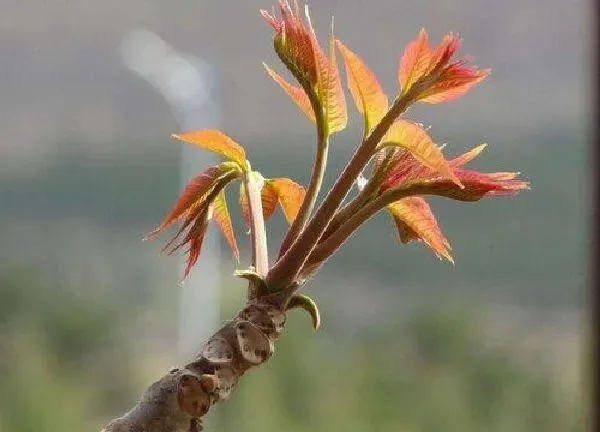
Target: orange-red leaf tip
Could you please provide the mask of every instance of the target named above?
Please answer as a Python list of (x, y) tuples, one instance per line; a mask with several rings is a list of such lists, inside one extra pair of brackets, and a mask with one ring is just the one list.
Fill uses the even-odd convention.
[(305, 91), (301, 87), (295, 86), (289, 83), (282, 77), (273, 70), (265, 63), (263, 61), (263, 66), (268, 74), (282, 89), (305, 114), (311, 121), (315, 122), (316, 120), (315, 114), (309, 98)]
[(272, 14), (267, 11), (263, 9), (260, 9), (260, 13), (261, 15), (265, 20), (276, 32), (280, 32), (282, 28), (281, 23), (276, 20)]
[(450, 101), (462, 96), (491, 73), (491, 69), (480, 69), (469, 64), (469, 60), (465, 57), (453, 62), (450, 61), (460, 47), (461, 41), (454, 33), (446, 33), (439, 45), (432, 49), (429, 45), (427, 33), (423, 28), (417, 38), (408, 44), (400, 60), (398, 78), (402, 93), (406, 93), (416, 82), (430, 83), (421, 89), (417, 99), (426, 103), (435, 104)]
[(300, 185), (288, 178), (276, 178), (268, 181), (269, 188), (271, 188), (275, 193), (283, 211), (285, 217), (289, 224), (293, 223), (304, 200), (306, 193), (304, 187)]
[(347, 79), (347, 84), (356, 106), (359, 112), (364, 115), (367, 132), (384, 117), (388, 109), (388, 99), (386, 95), (383, 91), (374, 73), (368, 67), (360, 57), (346, 47), (340, 40), (336, 40), (335, 43), (343, 58), (345, 66)]
[(219, 130), (213, 129), (204, 129), (171, 135), (173, 138), (215, 153), (237, 164), (243, 170), (245, 167), (246, 155), (243, 147)]

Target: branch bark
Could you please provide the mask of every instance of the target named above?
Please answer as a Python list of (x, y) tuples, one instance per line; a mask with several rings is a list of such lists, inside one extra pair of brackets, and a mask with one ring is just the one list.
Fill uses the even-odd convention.
[(285, 309), (289, 298), (280, 293), (276, 293), (249, 300), (245, 307), (212, 336), (204, 345), (196, 357), (189, 363), (180, 368), (174, 368), (157, 381), (148, 387), (136, 405), (129, 412), (107, 424), (102, 432), (197, 432), (202, 430), (202, 420), (214, 404), (227, 399), (245, 372), (267, 361), (274, 353), (274, 343), (283, 330), (286, 318)]

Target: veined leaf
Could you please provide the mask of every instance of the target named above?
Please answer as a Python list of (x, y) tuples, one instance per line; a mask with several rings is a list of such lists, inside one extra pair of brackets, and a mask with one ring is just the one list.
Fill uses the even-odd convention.
[[(345, 97), (340, 77), (335, 54), (335, 42), (333, 32), (330, 37), (329, 50), (330, 50), (328, 58), (321, 48), (315, 42), (315, 52), (319, 74), (319, 79), (317, 89), (317, 93), (322, 104), (329, 134), (332, 134), (343, 130), (347, 125), (347, 110)], [(313, 32), (313, 37), (316, 39)]]
[(199, 256), (207, 225), (213, 214), (216, 201), (217, 222), (237, 257), (237, 245), (231, 243), (233, 236), (233, 231), (230, 226), (227, 210), (219, 201), (222, 197), (223, 190), (229, 182), (241, 176), (241, 171), (237, 164), (230, 162), (224, 162), (217, 166), (210, 167), (203, 173), (191, 180), (184, 190), (177, 203), (158, 228), (149, 234), (146, 239), (155, 237), (175, 222), (181, 222), (181, 225), (176, 233), (166, 244), (163, 251), (170, 255), (185, 245), (189, 246), (187, 253), (187, 264), (182, 281), (186, 278)]
[(366, 133), (383, 118), (388, 109), (388, 99), (386, 95), (383, 91), (375, 75), (366, 65), (361, 58), (346, 47), (340, 40), (336, 40), (337, 46), (344, 60), (348, 86), (358, 110), (365, 117)]
[(487, 175), (494, 180), (502, 181), (507, 180), (514, 180), (521, 173), (517, 172), (496, 172), (494, 173), (488, 173)]
[(266, 183), (276, 191), (278, 199), (287, 221), (291, 224), (296, 217), (304, 199), (306, 193), (304, 187), (296, 183), (292, 180), (288, 178), (276, 178), (265, 181)]
[(405, 120), (398, 120), (392, 125), (383, 139), (380, 147), (391, 146), (397, 146), (402, 147), (409, 151), (418, 161), (427, 167), (432, 169), (449, 178), (458, 185), (461, 185), (460, 181), (456, 176), (440, 150), (421, 126)]
[[(207, 206), (201, 210), (199, 214), (194, 216), (189, 216), (178, 232), (167, 244), (163, 249), (168, 255), (172, 254), (184, 245), (188, 244), (189, 248), (187, 251), (186, 265), (183, 276), (180, 280), (180, 284), (185, 280), (196, 263), (200, 254), (203, 241), (207, 228), (210, 217), (210, 211)], [(179, 236), (191, 223), (191, 226), (184, 238), (182, 240)]]
[(267, 181), (265, 181), (262, 188), (261, 193), (261, 200), (263, 208), (263, 217), (265, 221), (269, 219), (274, 213), (277, 207), (278, 199), (278, 194), (276, 189)]
[(250, 218), (250, 211), (248, 199), (245, 186), (243, 183), (241, 183), (239, 193), (239, 203), (243, 220), (244, 220), (247, 229), (249, 229), (251, 221)]
[(236, 169), (230, 165), (220, 164), (208, 168), (202, 173), (195, 177), (187, 184), (172, 210), (167, 215), (156, 229), (147, 235), (145, 239), (153, 239), (172, 224), (188, 214), (194, 212), (194, 209), (203, 204), (206, 199), (219, 183), (219, 181), (223, 176), (234, 177), (240, 173), (236, 173)]
[(459, 49), (461, 42), (459, 38), (453, 33), (451, 32), (444, 35), (439, 45), (432, 51), (430, 65), (427, 73), (434, 71), (438, 71), (442, 68), (447, 65), (450, 60)]
[(484, 143), (479, 145), (465, 153), (451, 160), (450, 161), (450, 165), (455, 168), (460, 167), (470, 162), (476, 158), (488, 145)]
[(189, 244), (189, 248), (187, 252), (187, 261), (183, 276), (181, 279), (181, 283), (186, 279), (194, 265), (195, 265), (200, 255), (203, 241), (205, 236), (208, 224), (208, 219), (198, 219), (190, 231), (184, 242)]
[(297, 3), (294, 11), (286, 0), (279, 1), (280, 18), (264, 10), (260, 10), (262, 15), (275, 32), (274, 43), (275, 51), (281, 60), (297, 79), (301, 83), (308, 81), (311, 85), (315, 85), (318, 79), (318, 72), (316, 64), (315, 47), (317, 40), (313, 37), (314, 33), (309, 21), (306, 26), (300, 15)]
[(437, 81), (420, 95), (419, 101), (431, 104), (435, 104), (454, 100), (462, 96), (477, 84), (487, 77), (491, 71), (490, 69), (479, 70), (469, 66), (464, 62), (457, 62), (444, 69)]
[(518, 173), (507, 172), (485, 173), (457, 168), (455, 173), (463, 185), (463, 188), (458, 187), (456, 184), (444, 178), (425, 178), (412, 180), (397, 187), (415, 191), (414, 195), (435, 195), (449, 198), (460, 201), (477, 201), (485, 197), (496, 196), (508, 196), (515, 195), (525, 189), (529, 189), (529, 182), (516, 179)]
[[(261, 11), (262, 15), (275, 32), (274, 43), (275, 50), (281, 60), (297, 80), (303, 89), (315, 91), (329, 135), (342, 130), (347, 126), (346, 104), (336, 61), (332, 34), (330, 42), (330, 52), (329, 59), (320, 47), (306, 7), (306, 24), (299, 15), (297, 4), (293, 11), (287, 0), (281, 0), (279, 4), (280, 18), (266, 11)], [(309, 115), (307, 109), (309, 105), (296, 87), (291, 86), (267, 69), (270, 75), (275, 79), (310, 118), (318, 117)]]
[(316, 121), (314, 111), (310, 102), (309, 98), (306, 93), (301, 87), (292, 85), (268, 66), (264, 63), (262, 64), (269, 75), (285, 92), (298, 106), (310, 120), (314, 122)]
[(430, 247), (438, 256), (446, 259), (454, 264), (453, 257), (449, 254), (451, 249), (449, 243), (442, 233), (436, 219), (427, 202), (422, 197), (410, 197), (399, 200), (387, 206), (388, 209), (397, 226), (401, 243), (407, 243), (413, 240), (422, 241)]
[(406, 93), (414, 83), (428, 73), (432, 59), (432, 52), (430, 47), (426, 30), (423, 28), (416, 39), (407, 45), (403, 54), (400, 59), (398, 78), (402, 93)]
[(447, 33), (433, 51), (429, 45), (427, 33), (423, 28), (416, 40), (409, 43), (400, 60), (398, 77), (403, 95), (420, 79), (427, 77), (428, 87), (423, 89), (417, 97), (420, 102), (435, 104), (453, 100), (463, 95), (490, 74), (490, 69), (481, 70), (469, 64), (466, 59), (460, 59), (452, 63), (448, 63), (460, 47), (460, 39), (452, 33)]
[(236, 163), (242, 170), (246, 170), (246, 157), (244, 149), (237, 143), (229, 137), (218, 130), (210, 129), (203, 129), (205, 130), (194, 131), (181, 134), (176, 134), (172, 135), (174, 138), (187, 143), (192, 144), (220, 155)]
[(230, 247), (237, 261), (239, 262), (239, 251), (235, 237), (235, 235), (231, 221), (230, 215), (228, 211), (224, 189), (222, 189), (217, 196), (213, 204), (213, 217), (223, 235)]

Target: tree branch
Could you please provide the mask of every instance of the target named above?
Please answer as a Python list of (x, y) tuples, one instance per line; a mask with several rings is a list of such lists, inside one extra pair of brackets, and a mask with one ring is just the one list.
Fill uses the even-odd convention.
[(410, 196), (430, 194), (431, 188), (428, 181), (421, 180), (417, 182), (408, 182), (397, 188), (391, 189), (385, 192), (380, 196), (365, 205), (340, 226), (321, 243), (317, 245), (309, 257), (302, 271), (302, 276), (307, 277), (315, 272), (335, 251), (341, 247), (362, 224), (388, 205), (403, 198)]
[(371, 198), (383, 181), (389, 171), (391, 159), (393, 156), (393, 152), (388, 152), (385, 157), (365, 186), (352, 201), (351, 201), (336, 213), (320, 240), (320, 242), (329, 237), (337, 228), (354, 214)]
[(240, 378), (246, 371), (267, 361), (274, 352), (274, 341), (281, 335), (286, 319), (285, 308), (288, 298), (280, 293), (277, 293), (250, 300), (243, 309), (212, 336), (204, 345), (194, 360), (181, 368), (174, 368), (156, 382), (149, 386), (134, 408), (124, 415), (112, 421), (104, 428), (102, 432), (196, 432), (202, 430), (202, 419), (215, 403), (226, 400), (236, 386)]
[(297, 239), (283, 256), (276, 262), (267, 275), (267, 285), (272, 286), (287, 286), (295, 280), (308, 257), (326, 229), (336, 211), (344, 199), (358, 176), (371, 158), (378, 144), (398, 116), (406, 110), (421, 90), (420, 85), (414, 85), (408, 92), (400, 96), (380, 122), (358, 148), (313, 217)]

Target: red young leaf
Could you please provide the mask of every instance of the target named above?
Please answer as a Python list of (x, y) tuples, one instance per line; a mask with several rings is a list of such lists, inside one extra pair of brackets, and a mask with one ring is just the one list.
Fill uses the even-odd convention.
[(241, 211), (242, 217), (245, 223), (247, 229), (249, 229), (251, 224), (250, 215), (250, 211), (248, 199), (245, 186), (243, 183), (241, 183), (239, 193), (239, 203)]
[[(186, 187), (174, 207), (159, 226), (146, 237), (146, 239), (153, 238), (162, 232), (175, 222), (181, 222), (181, 226), (173, 237), (168, 242), (162, 250), (170, 255), (185, 245), (189, 245), (187, 264), (183, 280), (187, 275), (191, 268), (197, 261), (208, 222), (212, 215), (214, 203), (218, 198), (225, 186), (234, 179), (240, 177), (241, 173), (236, 163), (224, 162), (219, 165), (210, 167), (201, 174), (192, 179)], [(224, 220), (222, 207), (219, 203), (217, 207), (218, 223), (223, 226), (222, 230), (228, 241), (232, 240), (226, 233), (226, 224)], [(232, 248), (237, 256), (237, 246), (233, 245)], [(183, 233), (187, 229), (187, 233)]]
[(439, 45), (432, 51), (431, 56), (430, 65), (427, 72), (429, 73), (434, 72), (439, 72), (450, 60), (459, 49), (461, 42), (457, 36), (450, 32), (445, 35)]
[(228, 173), (228, 169), (222, 164), (208, 167), (203, 173), (195, 177), (187, 184), (175, 205), (157, 228), (147, 235), (145, 239), (153, 239), (175, 222), (194, 211), (194, 209), (201, 205), (218, 184), (219, 178)]
[(454, 168), (460, 167), (468, 163), (477, 157), (488, 145), (484, 143), (479, 145), (465, 153), (451, 160), (450, 161), (450, 165)]
[(439, 257), (445, 258), (452, 263), (454, 263), (452, 256), (450, 254), (450, 247), (449, 243), (442, 233), (428, 203), (422, 197), (409, 197), (400, 200), (388, 205), (388, 210), (392, 216), (397, 226), (400, 239), (402, 243), (407, 243), (413, 240), (422, 241), (428, 245)]
[(490, 74), (490, 69), (480, 70), (470, 65), (464, 58), (449, 64), (450, 60), (456, 53), (460, 46), (460, 39), (452, 33), (446, 34), (439, 45), (433, 51), (429, 45), (426, 31), (422, 29), (417, 39), (409, 43), (400, 61), (398, 77), (403, 94), (407, 92), (418, 80), (427, 78), (428, 87), (419, 94), (418, 99), (423, 102), (434, 104), (453, 100), (463, 95)]
[(314, 111), (307, 95), (304, 90), (300, 87), (289, 84), (284, 78), (279, 75), (265, 64), (263, 62), (263, 65), (269, 75), (288, 95), (300, 108), (305, 113), (308, 118), (314, 122), (316, 121)]
[(381, 120), (388, 110), (388, 99), (381, 87), (375, 75), (366, 65), (361, 58), (347, 48), (341, 41), (337, 40), (336, 44), (344, 60), (348, 86), (359, 112), (364, 115), (366, 127), (366, 131), (368, 131)]
[(235, 237), (235, 235), (227, 206), (224, 190), (223, 188), (217, 196), (212, 206), (213, 212), (213, 218), (217, 224), (220, 230), (230, 247), (237, 261), (239, 262), (239, 251)]
[(459, 98), (484, 79), (490, 74), (491, 69), (477, 70), (472, 68), (462, 62), (457, 62), (447, 67), (441, 74), (436, 83), (423, 92), (420, 101), (426, 103), (435, 104), (450, 101)]
[(307, 27), (304, 22), (300, 17), (297, 2), (293, 12), (287, 0), (279, 0), (279, 7), (281, 18), (279, 19), (265, 10), (261, 10), (261, 13), (267, 22), (275, 31), (275, 50), (282, 61), (301, 83), (307, 82), (314, 86), (316, 85), (318, 78), (318, 73), (315, 49), (315, 41), (311, 26)]
[(291, 224), (296, 217), (306, 193), (304, 187), (287, 178), (274, 178), (266, 181), (276, 192), (283, 211), (287, 221)]
[(514, 180), (521, 173), (517, 172), (496, 172), (494, 173), (488, 173), (487, 175), (493, 179), (502, 181), (503, 180)]
[(401, 187), (405, 185), (419, 189), (421, 194), (429, 194), (443, 196), (462, 201), (476, 201), (485, 196), (513, 195), (524, 189), (529, 189), (529, 183), (516, 179), (518, 173), (508, 172), (484, 173), (458, 168), (472, 160), (487, 146), (483, 143), (473, 149), (451, 160), (450, 164), (453, 168), (454, 173), (464, 187), (463, 190), (453, 182), (439, 176), (437, 172), (427, 167), (418, 164), (414, 157), (406, 152), (397, 154), (392, 162), (392, 168), (389, 175), (380, 188), (380, 193), (392, 188)]
[[(187, 277), (192, 268), (195, 264), (200, 254), (203, 241), (207, 228), (210, 217), (210, 213), (208, 207), (202, 207), (201, 211), (196, 215), (187, 217), (186, 220), (178, 232), (167, 244), (163, 249), (167, 254), (171, 255), (185, 244), (189, 245), (184, 273), (180, 280), (181, 284)], [(191, 223), (191, 227), (183, 239), (179, 238), (181, 234)]]
[(189, 248), (187, 252), (188, 256), (187, 257), (185, 270), (180, 282), (182, 283), (186, 279), (194, 265), (196, 264), (200, 254), (202, 245), (207, 228), (208, 223), (208, 219), (198, 219), (190, 231), (190, 232), (186, 238), (189, 244)]
[(327, 123), (329, 134), (335, 133), (344, 130), (347, 125), (347, 107), (337, 64), (335, 52), (334, 38), (333, 33), (330, 35), (329, 58), (328, 59), (316, 42), (316, 37), (313, 32), (315, 39), (316, 56), (319, 72), (318, 95), (323, 104), (324, 112)]
[(274, 213), (277, 207), (278, 197), (277, 190), (274, 189), (272, 185), (265, 181), (262, 188), (261, 193), (261, 199), (263, 210), (263, 217), (265, 221), (269, 219)]
[(218, 130), (204, 129), (205, 130), (194, 131), (181, 134), (174, 134), (173, 137), (179, 140), (198, 146), (202, 148), (216, 153), (238, 164), (241, 169), (245, 169), (246, 158), (244, 149), (229, 137)]
[[(261, 11), (262, 15), (275, 32), (275, 50), (282, 61), (306, 91), (314, 91), (320, 103), (323, 112), (323, 116), (330, 134), (343, 130), (346, 126), (347, 122), (346, 104), (337, 66), (333, 46), (330, 47), (330, 54), (329, 59), (324, 53), (318, 43), (307, 12), (307, 26), (300, 17), (297, 2), (293, 11), (287, 0), (279, 0), (280, 19), (265, 11)], [(302, 109), (306, 114), (307, 106), (304, 97), (300, 95), (295, 87), (287, 85), (270, 73), (273, 77)], [(332, 39), (330, 45), (334, 45)]]
[(423, 28), (416, 39), (408, 44), (403, 54), (400, 58), (398, 80), (403, 93), (406, 93), (415, 82), (428, 73), (431, 63), (431, 49), (429, 45), (427, 31)]
[(465, 187), (461, 189), (447, 179), (436, 177), (429, 179), (418, 179), (412, 181), (405, 186), (419, 191), (416, 195), (435, 195), (449, 198), (460, 201), (477, 201), (485, 197), (496, 196), (508, 196), (515, 195), (525, 189), (529, 189), (528, 182), (516, 179), (518, 173), (498, 172), (500, 173), (483, 173), (475, 171), (465, 170), (458, 168), (455, 173)]
[(386, 135), (382, 140), (383, 146), (397, 146), (402, 147), (409, 151), (418, 161), (427, 167), (434, 170), (451, 179), (460, 187), (460, 182), (454, 174), (452, 169), (444, 157), (438, 146), (434, 143), (425, 130), (420, 125), (404, 120), (398, 120), (391, 126)]

